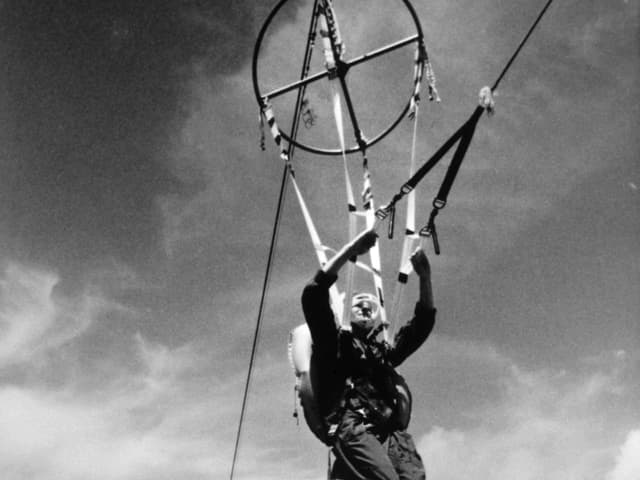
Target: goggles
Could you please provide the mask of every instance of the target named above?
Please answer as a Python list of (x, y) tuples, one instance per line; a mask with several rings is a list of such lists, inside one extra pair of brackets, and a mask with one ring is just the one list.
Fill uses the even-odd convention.
[(377, 299), (373, 294), (367, 293), (361, 293), (353, 296), (351, 309), (352, 313), (356, 320), (372, 320), (378, 318), (380, 307)]

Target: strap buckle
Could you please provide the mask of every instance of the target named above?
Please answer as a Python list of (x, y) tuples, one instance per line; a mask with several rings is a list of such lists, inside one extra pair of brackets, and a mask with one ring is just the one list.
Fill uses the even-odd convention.
[(436, 255), (440, 255), (440, 247), (436, 227), (435, 222), (435, 218), (439, 212), (439, 211), (444, 205), (444, 203), (436, 203), (434, 200), (434, 207), (431, 213), (427, 224), (419, 232), (420, 237), (431, 237), (432, 241), (433, 241), (434, 251)]
[(389, 219), (388, 228), (388, 239), (392, 239), (394, 234), (396, 210), (394, 205), (393, 204), (390, 208), (389, 215), (390, 215)]

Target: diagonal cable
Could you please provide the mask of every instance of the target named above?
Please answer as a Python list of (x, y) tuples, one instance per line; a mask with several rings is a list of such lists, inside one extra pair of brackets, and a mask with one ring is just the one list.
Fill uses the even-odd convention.
[[(249, 363), (238, 426), (230, 475), (230, 480), (233, 479), (238, 457), (242, 428), (246, 411), (252, 374), (255, 361), (266, 300), (273, 262), (275, 254), (282, 212), (287, 189), (287, 179), (291, 171), (290, 163), (286, 162), (283, 171), (271, 239), (263, 285)], [(302, 79), (308, 74), (317, 19), (316, 13), (318, 0), (315, 0), (313, 13), (309, 29), (309, 35), (306, 47), (301, 76)], [(300, 113), (305, 90), (304, 85), (298, 92), (292, 125), (291, 139), (296, 137), (300, 117)], [(290, 143), (288, 155), (290, 161), (294, 152), (294, 145)]]

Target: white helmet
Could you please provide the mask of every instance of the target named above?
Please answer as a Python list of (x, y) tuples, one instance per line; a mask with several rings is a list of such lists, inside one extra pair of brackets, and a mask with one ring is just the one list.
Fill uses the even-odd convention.
[(354, 295), (353, 294), (351, 310), (356, 320), (372, 320), (378, 318), (380, 307), (377, 297), (370, 293), (359, 293)]

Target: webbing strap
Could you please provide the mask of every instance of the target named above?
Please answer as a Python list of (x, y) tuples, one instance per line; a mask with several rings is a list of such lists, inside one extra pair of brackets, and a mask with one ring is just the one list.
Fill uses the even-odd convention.
[(447, 198), (460, 167), (473, 137), (479, 119), (484, 111), (484, 107), (478, 106), (468, 121), (464, 125), (461, 134), (460, 142), (455, 152), (439, 191), (434, 201), (434, 207), (439, 208), (443, 208), (446, 204)]
[[(300, 190), (295, 177), (295, 173), (283, 144), (281, 135), (273, 114), (272, 108), (268, 103), (263, 111), (265, 119), (266, 119), (275, 142), (278, 146), (280, 150), (280, 156), (286, 164), (290, 180), (294, 188), (303, 217), (320, 265), (322, 266), (326, 264), (328, 260), (326, 252), (332, 249), (322, 244), (321, 240)], [(335, 284), (329, 289), (331, 303), (337, 319), (341, 319), (344, 314), (343, 301), (342, 296)]]
[[(316, 253), (317, 258), (321, 266), (325, 265), (328, 260), (326, 252), (333, 250), (321, 243), (321, 241), (305, 202), (294, 176), (290, 174), (290, 179), (293, 185), (298, 201), (301, 210)], [(340, 319), (344, 317), (343, 299), (336, 285), (334, 284), (329, 288), (330, 299), (336, 318)]]
[[(345, 151), (344, 128), (340, 96), (336, 86), (332, 83), (333, 93), (334, 113), (342, 155), (349, 219), (349, 242), (354, 238), (357, 232), (357, 222), (358, 216), (363, 215), (357, 209)], [(381, 321), (384, 327), (383, 333), (386, 341), (388, 339), (388, 322), (386, 312), (383, 283), (381, 273), (381, 259), (379, 243), (377, 242), (369, 251), (371, 267), (365, 269), (371, 272), (376, 295), (380, 308)], [(367, 228), (372, 228), (375, 223), (375, 211), (371, 178), (366, 153), (363, 149), (363, 185), (362, 200), (364, 207), (364, 215)], [(345, 297), (346, 304), (343, 312), (346, 317), (353, 290), (356, 262), (350, 262), (347, 266)], [(342, 324), (346, 323), (347, 319), (343, 317)]]
[[(354, 197), (348, 170), (341, 101), (338, 89), (334, 81), (335, 75), (329, 75), (332, 94), (333, 112), (339, 139), (342, 155), (347, 201), (347, 208), (349, 220), (348, 241), (356, 237), (357, 221), (354, 215), (356, 210)], [(318, 11), (319, 21), (325, 61), (325, 65), (328, 71), (335, 71), (337, 58), (342, 50), (342, 45), (336, 20), (329, 0), (324, 0)], [(347, 304), (350, 300), (353, 286), (354, 273), (354, 266), (351, 261), (347, 266), (345, 299)], [(347, 306), (342, 305), (341, 314), (337, 315), (340, 325), (345, 325)]]
[[(424, 177), (453, 146), (460, 139), (460, 143), (446, 177), (438, 195), (434, 201), (434, 209), (431, 214), (429, 224), (421, 232), (432, 234), (436, 251), (438, 253), (437, 238), (433, 221), (439, 210), (444, 207), (448, 193), (473, 136), (477, 122), (485, 109), (489, 110), (493, 108), (492, 102), (482, 104), (476, 108), (471, 116), (440, 148), (401, 188), (399, 192), (394, 195), (389, 203), (377, 210), (376, 215), (381, 221), (393, 214), (397, 202), (413, 190)], [(545, 5), (492, 86), (489, 93), (495, 91), (508, 70), (551, 4), (553, 0), (547, 0)], [(432, 74), (427, 65), (427, 78)]]
[(486, 107), (479, 105), (467, 122), (463, 125), (460, 136), (460, 141), (445, 175), (445, 177), (437, 195), (433, 201), (433, 208), (426, 226), (421, 229), (420, 234), (422, 236), (431, 237), (433, 244), (435, 255), (440, 255), (440, 246), (435, 223), (435, 219), (440, 210), (446, 206), (447, 198), (460, 167), (473, 137), (479, 119)]
[[(372, 276), (375, 289), (375, 293), (380, 307), (380, 317), (383, 330), (383, 339), (388, 342), (388, 329), (389, 323), (387, 316), (384, 293), (383, 282), (381, 274), (381, 259), (379, 243), (377, 241), (369, 251), (371, 267), (372, 267)], [(374, 203), (373, 192), (371, 182), (371, 175), (368, 166), (368, 160), (365, 154), (363, 161), (363, 190), (362, 197), (364, 208), (366, 225), (369, 230), (374, 227), (376, 221)]]
[[(348, 237), (349, 241), (356, 237), (357, 223), (355, 199), (349, 173), (345, 144), (341, 100), (337, 87), (331, 79), (334, 116), (336, 124), (342, 155), (342, 160), (344, 173), (347, 202), (348, 221)], [(355, 272), (353, 262), (349, 262), (347, 266), (345, 297), (347, 305), (343, 311), (346, 315), (353, 289), (353, 284)], [(340, 317), (340, 324), (344, 325), (347, 319), (344, 317)]]
[[(349, 218), (349, 240), (354, 239), (357, 231), (357, 220), (361, 213), (357, 210), (345, 150), (344, 129), (340, 96), (335, 85), (332, 85), (333, 90), (334, 113), (342, 154)], [(368, 269), (372, 275), (376, 295), (380, 308), (381, 321), (384, 328), (383, 332), (385, 340), (388, 340), (388, 322), (386, 312), (383, 283), (381, 273), (381, 258), (379, 245), (377, 241), (369, 251), (371, 267)], [(375, 211), (371, 178), (366, 153), (363, 149), (363, 185), (362, 200), (364, 207), (364, 215), (367, 228), (373, 228), (375, 221)], [(356, 262), (350, 262), (347, 266), (347, 275), (345, 295), (345, 316), (348, 309), (353, 290)], [(342, 324), (346, 323), (345, 317)]]
[(381, 220), (385, 219), (398, 201), (411, 192), (426, 175), (462, 137), (467, 130), (467, 125), (471, 123), (476, 124), (478, 119), (484, 110), (482, 107), (477, 107), (470, 118), (431, 156), (401, 188), (400, 191), (393, 196), (390, 202), (376, 211), (376, 216)]
[[(405, 228), (403, 244), (398, 274), (397, 282), (394, 289), (392, 308), (392, 318), (399, 318), (399, 312), (405, 285), (408, 281), (408, 277), (412, 269), (412, 265), (410, 261), (410, 256), (414, 248), (416, 242), (420, 237), (416, 234), (415, 227), (415, 222), (416, 200), (415, 189), (408, 193), (407, 204)], [(412, 143), (410, 159), (409, 175), (412, 176), (416, 168), (416, 154), (417, 132), (419, 116), (419, 98), (416, 98), (415, 107), (412, 117), (414, 123), (413, 128)], [(389, 333), (393, 335), (394, 331)]]
[[(400, 268), (398, 280), (402, 283), (406, 283), (406, 278), (403, 278), (409, 273), (402, 268), (407, 262), (413, 248), (413, 243), (417, 237), (415, 231), (415, 222), (416, 200), (415, 189), (408, 194), (407, 203), (407, 207), (405, 227), (405, 235), (400, 263)], [(418, 120), (419, 107), (417, 104), (413, 121), (414, 123), (410, 162), (409, 175), (413, 175), (416, 168), (416, 148)]]

